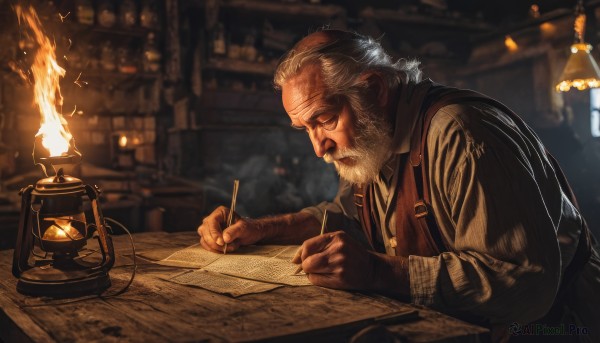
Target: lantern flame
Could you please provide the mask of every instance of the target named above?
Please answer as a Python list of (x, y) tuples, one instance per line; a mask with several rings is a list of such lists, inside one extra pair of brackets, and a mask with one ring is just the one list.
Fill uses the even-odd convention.
[(505, 45), (510, 52), (514, 52), (518, 50), (518, 45), (510, 35), (506, 35), (505, 38)]
[(60, 90), (59, 79), (65, 75), (65, 70), (57, 63), (55, 51), (55, 46), (45, 34), (44, 34), (41, 23), (34, 8), (30, 6), (26, 9), (17, 4), (14, 8), (19, 19), (19, 23), (24, 23), (30, 28), (34, 38), (38, 45), (31, 70), (34, 78), (34, 101), (40, 110), (41, 118), (41, 126), (35, 137), (42, 135), (42, 145), (49, 150), (51, 156), (60, 156), (66, 153), (69, 149), (72, 136), (67, 127), (67, 123), (61, 113), (57, 111), (57, 106), (62, 106), (63, 100)]
[(69, 241), (83, 239), (83, 235), (74, 227), (72, 225), (72, 218), (67, 219), (63, 218), (45, 218), (45, 220), (54, 222), (45, 232), (42, 239), (46, 240), (57, 241)]
[(124, 135), (122, 135), (119, 139), (119, 145), (122, 149), (123, 148), (127, 147), (128, 140), (126, 136)]

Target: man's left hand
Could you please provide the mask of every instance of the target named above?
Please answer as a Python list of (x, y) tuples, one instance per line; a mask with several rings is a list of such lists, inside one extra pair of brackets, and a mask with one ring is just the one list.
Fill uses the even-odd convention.
[(372, 275), (375, 261), (374, 256), (343, 231), (329, 233), (311, 238), (305, 241), (302, 246), (302, 252), (300, 256), (291, 261), (297, 264), (302, 262), (302, 268), (308, 275), (309, 280), (315, 285), (331, 288), (342, 289), (366, 290), (370, 288), (372, 281)]

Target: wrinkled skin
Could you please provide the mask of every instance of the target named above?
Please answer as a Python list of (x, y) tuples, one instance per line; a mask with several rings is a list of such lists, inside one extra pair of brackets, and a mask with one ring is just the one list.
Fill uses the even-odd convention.
[(363, 248), (362, 246), (343, 231), (338, 231), (314, 237), (305, 241), (302, 246), (302, 252), (300, 256), (296, 256), (292, 261), (295, 264), (301, 263), (303, 271), (308, 274), (309, 280), (314, 284), (320, 286), (339, 289), (368, 289), (371, 287), (373, 267), (374, 262), (373, 255)]
[(200, 237), (200, 245), (207, 250), (214, 252), (223, 253), (223, 248), (225, 241), (228, 245), (227, 252), (232, 252), (241, 246), (253, 244), (264, 238), (264, 232), (262, 231), (258, 221), (250, 218), (242, 218), (238, 215), (234, 213), (234, 220), (232, 225), (224, 230), (229, 212), (229, 209), (223, 206), (220, 206), (204, 219), (202, 223), (197, 230)]

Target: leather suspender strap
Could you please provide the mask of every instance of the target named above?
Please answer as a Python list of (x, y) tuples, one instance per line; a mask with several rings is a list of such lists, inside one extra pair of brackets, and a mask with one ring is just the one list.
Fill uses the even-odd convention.
[(372, 249), (374, 249), (373, 234), (373, 228), (372, 221), (370, 215), (370, 208), (368, 201), (367, 191), (368, 187), (364, 185), (353, 184), (353, 189), (354, 203), (357, 207), (357, 211), (361, 225), (366, 237), (369, 244)]
[(451, 250), (449, 245), (445, 243), (440, 230), (436, 222), (432, 208), (428, 190), (427, 190), (427, 178), (425, 174), (425, 163), (421, 163), (422, 168), (412, 166), (414, 180), (417, 197), (414, 207), (414, 215), (416, 220), (423, 229), (423, 232), (428, 233), (434, 244), (437, 249), (437, 254)]
[(450, 251), (452, 247), (444, 241), (435, 219), (431, 206), (427, 169), (425, 161), (427, 134), (430, 123), (436, 113), (443, 107), (455, 101), (456, 97), (460, 92), (457, 90), (451, 90), (439, 99), (430, 104), (420, 116), (411, 135), (410, 159), (410, 163), (413, 169), (414, 180), (417, 194), (417, 198), (414, 207), (414, 214), (417, 220), (429, 235), (435, 244), (439, 252)]
[(410, 148), (410, 162), (413, 167), (417, 167), (421, 164), (423, 157), (423, 152), (422, 148), (424, 148), (423, 143), (429, 128), (429, 125), (434, 115), (443, 107), (455, 102), (464, 97), (460, 94), (464, 91), (452, 89), (438, 99), (434, 101), (431, 105), (424, 109), (425, 113), (419, 117), (412, 134)]
[(358, 214), (362, 229), (372, 250), (381, 253), (385, 253), (385, 247), (381, 241), (381, 233), (378, 227), (374, 221), (374, 215), (372, 211), (374, 207), (372, 201), (372, 193), (371, 195), (372, 186), (368, 185), (359, 185), (353, 184), (354, 198), (354, 202), (357, 207)]

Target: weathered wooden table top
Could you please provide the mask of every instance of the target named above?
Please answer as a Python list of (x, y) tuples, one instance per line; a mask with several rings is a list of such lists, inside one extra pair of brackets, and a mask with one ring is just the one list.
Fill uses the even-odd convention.
[[(422, 307), (418, 307), (381, 296), (327, 289), (315, 286), (293, 287), (282, 287), (266, 293), (252, 294), (234, 298), (198, 288), (181, 285), (163, 280), (158, 276), (177, 269), (158, 265), (139, 259), (135, 280), (126, 293), (113, 297), (88, 298), (77, 301), (24, 296), (16, 292), (16, 279), (12, 274), (12, 250), (0, 251), (0, 340), (7, 342), (78, 342), (101, 341), (163, 342), (182, 341), (190, 342), (203, 341), (209, 342), (266, 340), (271, 341), (301, 341), (322, 342), (348, 341), (355, 333), (368, 326), (378, 323), (374, 317), (416, 308), (418, 315), (410, 319), (387, 320), (383, 325), (404, 341), (413, 342), (451, 341), (478, 342), (487, 340), (487, 330)], [(136, 250), (184, 247), (197, 243), (196, 232), (170, 233), (159, 232), (134, 234)], [(130, 279), (132, 268), (131, 250), (127, 236), (113, 236), (116, 254), (116, 264), (110, 272), (112, 286), (106, 293), (113, 293), (122, 288)]]

